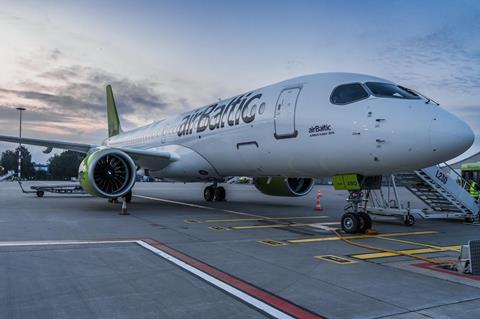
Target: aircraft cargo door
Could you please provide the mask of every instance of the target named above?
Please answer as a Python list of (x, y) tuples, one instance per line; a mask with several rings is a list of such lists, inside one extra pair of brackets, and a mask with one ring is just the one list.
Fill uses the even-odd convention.
[(287, 138), (291, 138), (296, 137), (298, 132), (295, 128), (295, 113), (297, 101), (300, 92), (300, 88), (289, 88), (291, 89), (286, 89), (281, 92), (276, 105), (274, 118), (275, 132), (274, 136), (278, 139)]

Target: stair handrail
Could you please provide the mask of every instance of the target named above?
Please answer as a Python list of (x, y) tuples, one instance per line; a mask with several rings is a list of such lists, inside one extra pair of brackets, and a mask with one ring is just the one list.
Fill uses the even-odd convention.
[[(465, 189), (469, 189), (471, 185), (468, 181), (461, 176), (456, 170), (451, 167), (448, 163), (444, 162), (443, 164), (447, 167), (458, 177), (459, 177), (461, 182), (462, 182), (461, 186)], [(466, 186), (468, 187), (465, 187)]]

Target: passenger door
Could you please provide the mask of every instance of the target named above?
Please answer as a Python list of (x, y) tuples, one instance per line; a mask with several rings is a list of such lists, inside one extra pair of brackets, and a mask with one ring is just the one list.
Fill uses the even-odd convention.
[(301, 89), (297, 87), (283, 90), (280, 94), (275, 109), (274, 121), (275, 131), (274, 135), (276, 139), (291, 138), (296, 137), (298, 133), (295, 127), (295, 116), (296, 106), (300, 90)]

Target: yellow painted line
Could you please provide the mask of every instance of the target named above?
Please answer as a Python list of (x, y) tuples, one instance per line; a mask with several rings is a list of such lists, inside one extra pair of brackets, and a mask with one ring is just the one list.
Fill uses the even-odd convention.
[(460, 246), (448, 246), (442, 247), (438, 246), (437, 248), (423, 248), (417, 249), (397, 250), (398, 253), (384, 252), (373, 253), (361, 254), (351, 255), (351, 257), (364, 260), (371, 259), (390, 257), (398, 256), (403, 255), (414, 255), (419, 254), (432, 253), (450, 251), (454, 251), (456, 252), (460, 250)]
[[(435, 234), (439, 232), (435, 231), (418, 231), (416, 232), (408, 232), (394, 233), (375, 235), (358, 235), (344, 236), (344, 238), (349, 239), (363, 239), (367, 238), (388, 237), (407, 236), (418, 235), (422, 235)], [(297, 239), (287, 240), (287, 242), (292, 243), (306, 243), (317, 242), (328, 241), (341, 240), (336, 235), (331, 237), (321, 237), (309, 238)]]
[(190, 203), (171, 200), (154, 197), (141, 195), (132, 195), (135, 197), (153, 200), (167, 203), (179, 205), (196, 208), (207, 210), (219, 211), (231, 214), (239, 215), (244, 216), (251, 217), (259, 219), (265, 219), (265, 217), (258, 215), (241, 212), (214, 207), (206, 206)]
[(313, 225), (317, 225), (319, 223), (315, 223), (311, 224), (282, 224), (262, 225), (258, 225), (238, 226), (233, 226), (229, 228), (239, 230), (249, 229), (253, 229), (272, 228), (276, 228), (295, 227), (300, 227)]
[(434, 245), (416, 242), (415, 241), (403, 240), (395, 238), (390, 238), (379, 236), (376, 238), (380, 239), (397, 242), (413, 245), (418, 246), (426, 247), (434, 249), (439, 249), (441, 246)]
[(324, 260), (338, 264), (343, 264), (341, 265), (348, 264), (355, 264), (358, 262), (347, 258), (346, 258), (333, 255), (322, 255), (320, 256), (315, 256), (316, 259)]
[(289, 244), (287, 242), (281, 241), (267, 239), (265, 240), (261, 240), (257, 241), (257, 242), (271, 246), (276, 246), (274, 247), (280, 246), (284, 246)]
[(208, 223), (212, 222), (234, 222), (251, 221), (272, 220), (288, 220), (293, 219), (291, 220), (298, 219), (319, 219), (328, 218), (328, 216), (320, 215), (322, 216), (304, 216), (278, 217), (274, 217), (254, 218), (247, 218), (227, 219), (211, 219), (203, 221)]

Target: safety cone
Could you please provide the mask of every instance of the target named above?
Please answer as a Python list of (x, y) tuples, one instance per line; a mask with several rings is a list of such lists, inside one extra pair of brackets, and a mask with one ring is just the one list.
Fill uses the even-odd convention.
[(127, 211), (126, 199), (124, 197), (122, 200), (122, 206), (121, 215), (129, 215), (129, 213)]
[(316, 204), (314, 210), (317, 211), (321, 211), (323, 210), (321, 206), (320, 199), (322, 195), (323, 194), (319, 191), (317, 191), (316, 202)]

